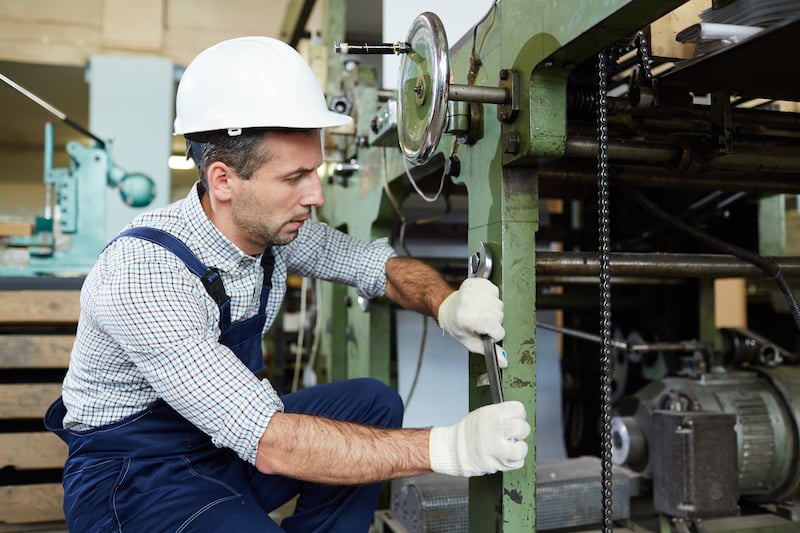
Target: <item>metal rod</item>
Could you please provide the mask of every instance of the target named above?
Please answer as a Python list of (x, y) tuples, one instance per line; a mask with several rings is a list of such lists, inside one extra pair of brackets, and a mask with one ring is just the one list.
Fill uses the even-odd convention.
[[(609, 259), (613, 276), (640, 277), (707, 278), (736, 277), (757, 278), (764, 278), (764, 272), (754, 265), (729, 255), (700, 254), (632, 253), (611, 253)], [(547, 275), (596, 276), (599, 272), (599, 263), (595, 253), (583, 252), (554, 252), (536, 251), (536, 275)], [(787, 276), (800, 276), (800, 257), (779, 257), (774, 259), (779, 269)]]
[(358, 43), (336, 42), (334, 45), (334, 52), (338, 54), (363, 55), (398, 55), (402, 53), (407, 53), (411, 51), (411, 47), (409, 43), (404, 42), (386, 43), (376, 43), (372, 44), (366, 43)]
[(502, 104), (508, 103), (509, 99), (509, 92), (505, 89), (497, 87), (488, 87), (465, 85), (449, 84), (448, 100), (457, 101)]
[[(762, 172), (744, 177), (739, 173), (713, 169), (701, 175), (688, 176), (680, 173), (670, 172), (654, 167), (646, 169), (627, 169), (621, 166), (612, 169), (613, 180), (632, 185), (645, 185), (654, 187), (696, 190), (751, 191), (785, 193), (800, 193), (800, 182), (789, 174), (766, 174)], [(597, 180), (594, 172), (578, 168), (560, 168), (555, 166), (538, 168), (537, 173), (541, 181), (541, 186), (546, 186), (548, 180), (557, 187), (561, 184), (589, 184)]]
[[(778, 173), (800, 172), (800, 158), (795, 149), (784, 149), (739, 145), (734, 153), (713, 155), (708, 162), (709, 167), (724, 170), (751, 170)], [(619, 160), (668, 163), (677, 160), (682, 150), (678, 145), (662, 142), (627, 140), (615, 140), (608, 143), (609, 158)], [(566, 139), (565, 156), (576, 158), (596, 158), (598, 153), (597, 141), (589, 137), (572, 136)]]
[[(691, 351), (706, 348), (706, 344), (700, 341), (694, 340), (670, 342), (662, 342), (648, 343), (644, 342), (636, 343), (632, 343), (611, 339), (610, 343), (613, 348), (631, 352), (670, 351)], [(602, 341), (601, 336), (583, 331), (547, 323), (536, 321), (536, 326), (540, 328), (564, 334), (573, 337), (591, 341), (597, 343)]]
[(13, 88), (67, 124), (81, 133), (90, 137), (96, 141), (101, 148), (105, 148), (105, 141), (101, 139), (79, 124), (75, 122), (64, 113), (24, 87), (18, 84), (0, 72), (0, 79)]
[[(637, 161), (658, 162), (668, 162), (676, 159), (680, 151), (678, 146), (670, 143), (626, 140), (614, 140), (608, 142), (609, 158)], [(598, 156), (598, 144), (596, 139), (588, 137), (568, 137), (566, 141), (565, 157), (594, 158)]]
[[(582, 331), (536, 321), (536, 327), (568, 335), (577, 338), (594, 342), (599, 344), (602, 340), (600, 336), (598, 335)], [(627, 349), (627, 343), (614, 340), (609, 341), (613, 347), (619, 349)]]

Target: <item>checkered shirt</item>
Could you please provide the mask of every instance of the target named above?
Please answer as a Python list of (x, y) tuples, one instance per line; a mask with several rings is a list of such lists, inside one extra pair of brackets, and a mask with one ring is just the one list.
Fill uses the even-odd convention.
[[(243, 459), (254, 464), (259, 440), (274, 413), (283, 409), (283, 403), (267, 379), (260, 380), (226, 347), (219, 343), (219, 309), (196, 276), (190, 272), (178, 257), (155, 243), (131, 237), (120, 238), (107, 247), (86, 279), (81, 292), (81, 311), (76, 338), (63, 386), (63, 399), (67, 409), (64, 427), (80, 431), (113, 423), (141, 411), (160, 398), (210, 437), (216, 446), (231, 448)], [(367, 244), (320, 223), (308, 222), (301, 227), (298, 238), (288, 245), (274, 247), (275, 265), (267, 308), (266, 332), (276, 317), (285, 294), (287, 273), (355, 286), (359, 295), (369, 299), (385, 294), (385, 262), (395, 254), (384, 238)], [(217, 230), (204, 212), (195, 186), (183, 200), (135, 218), (130, 225), (158, 228), (180, 238), (206, 266), (218, 268), (231, 301), (231, 318), (233, 322), (256, 315), (264, 276), (259, 257), (246, 255)]]

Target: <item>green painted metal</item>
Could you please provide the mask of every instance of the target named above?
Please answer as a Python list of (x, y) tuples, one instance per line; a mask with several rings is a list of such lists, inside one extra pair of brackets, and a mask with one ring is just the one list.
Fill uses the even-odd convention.
[(347, 288), (342, 285), (322, 282), (320, 290), (320, 299), (318, 303), (318, 312), (323, 313), (322, 330), (319, 348), (319, 364), (320, 382), (327, 382), (344, 380), (347, 376), (347, 339), (345, 333), (347, 326), (346, 300)]
[[(535, 243), (539, 209), (536, 166), (563, 155), (566, 133), (566, 93), (567, 77), (574, 66), (592, 58), (598, 51), (624, 38), (679, 5), (682, 1), (614, 1), (536, 2), (510, 0), (496, 4), (496, 12), (488, 14), (476, 33), (477, 42), (482, 43), (479, 53), (483, 66), (475, 81), (475, 85), (494, 85), (501, 69), (515, 69), (521, 76), (520, 115), (513, 123), (500, 125), (494, 118), (494, 105), (483, 104), (483, 139), (461, 150), (462, 174), (459, 180), (467, 186), (469, 197), (469, 248), (475, 252), (480, 241), (492, 243), (497, 259), (493, 279), (500, 287), (505, 307), (505, 348), (509, 356), (509, 366), (503, 377), (506, 398), (521, 401), (526, 407), (533, 432), (529, 440), (531, 455), (524, 468), (514, 472), (470, 480), (469, 531), (532, 531), (536, 530), (535, 469), (536, 358), (535, 321), (536, 312)], [(460, 49), (451, 51), (451, 63), (456, 83), (465, 83), (473, 44), (470, 38)], [(475, 408), (487, 402), (485, 392), (472, 388), (469, 407)]]
[[(380, 299), (369, 302), (367, 311), (361, 309), (355, 289), (348, 288), (342, 290), (328, 289), (326, 293), (332, 293), (332, 300), (325, 305), (323, 321), (334, 325), (326, 333), (331, 351), (326, 355), (331, 358), (331, 376), (338, 379), (367, 376), (375, 377), (391, 385), (392, 335), (391, 304), (387, 301)], [(381, 161), (368, 163), (365, 159), (363, 168), (344, 180), (339, 178), (333, 183), (326, 183), (325, 189), (326, 203), (320, 211), (320, 218), (332, 226), (367, 241), (389, 237), (396, 214), (383, 189), (383, 176), (377, 169), (382, 168)], [(337, 352), (343, 345), (346, 349), (346, 356), (342, 357)], [(382, 150), (373, 154), (372, 159), (382, 159)], [(402, 194), (399, 190), (394, 193), (402, 200)], [(322, 344), (323, 350), (329, 344)]]
[(769, 256), (787, 256), (786, 210), (786, 199), (784, 194), (776, 194), (774, 195), (767, 195), (760, 199), (759, 204), (758, 222), (759, 232), (759, 254)]
[(20, 265), (6, 264), (0, 266), (0, 275), (15, 275), (24, 276), (42, 274), (85, 274), (90, 270), (107, 241), (105, 231), (107, 208), (105, 194), (111, 162), (107, 150), (96, 146), (88, 146), (72, 141), (67, 144), (66, 149), (70, 157), (70, 168), (53, 168), (53, 127), (48, 124), (45, 131), (45, 157), (44, 182), (48, 187), (52, 187), (57, 199), (55, 208), (59, 213), (51, 220), (52, 233), (43, 233), (28, 237), (11, 239), (15, 246), (26, 246), (30, 256)]
[(550, 65), (535, 69), (531, 78), (530, 91), (531, 96), (530, 100), (531, 108), (530, 153), (538, 157), (560, 157), (564, 154), (566, 143), (566, 110), (568, 70)]
[[(681, 4), (686, 0), (577, 0), (566, 2), (507, 0), (499, 2), (451, 52), (452, 83), (496, 87), (501, 69), (512, 69), (520, 74), (520, 111), (515, 121), (503, 125), (496, 119), (496, 105), (483, 103), (481, 122), (475, 144), (459, 147), (462, 175), (456, 180), (466, 185), (468, 192), (470, 252), (477, 251), (480, 241), (491, 247), (496, 259), (492, 280), (499, 285), (505, 305), (505, 347), (511, 361), (503, 376), (506, 399), (522, 401), (534, 431), (528, 441), (531, 452), (525, 468), (512, 472), (470, 479), (469, 530), (525, 532), (536, 531), (535, 466), (536, 360), (535, 320), (536, 312), (535, 244), (539, 208), (537, 167), (563, 155), (566, 135), (566, 91), (568, 75), (576, 65), (590, 60), (602, 49), (633, 35), (638, 30)], [(346, 184), (327, 187), (328, 205), (321, 211), (332, 225), (366, 238), (386, 235), (394, 214), (383, 190), (384, 185), (399, 192), (397, 181), (406, 179), (398, 150), (378, 147), (359, 151), (359, 164), (363, 167)], [(346, 323), (353, 325), (355, 342), (349, 345), (348, 376), (379, 369), (374, 361), (375, 353), (389, 338), (375, 321), (360, 321), (350, 307)], [(482, 360), (474, 354), (470, 362), (470, 409), (490, 403), (488, 388), (474, 386), (477, 375), (485, 371)], [(354, 95), (358, 112), (372, 113), (374, 105)], [(483, 64), (470, 78), (470, 56), (473, 49)], [(451, 144), (445, 138), (438, 149), (444, 152)], [(359, 115), (359, 132), (364, 125)]]

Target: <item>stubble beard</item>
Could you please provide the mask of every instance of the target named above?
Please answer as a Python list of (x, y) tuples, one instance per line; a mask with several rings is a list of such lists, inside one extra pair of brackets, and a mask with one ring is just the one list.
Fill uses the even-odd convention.
[(271, 246), (280, 246), (287, 245), (293, 241), (298, 237), (298, 232), (295, 232), (289, 235), (281, 236), (279, 232), (275, 237), (271, 239)]

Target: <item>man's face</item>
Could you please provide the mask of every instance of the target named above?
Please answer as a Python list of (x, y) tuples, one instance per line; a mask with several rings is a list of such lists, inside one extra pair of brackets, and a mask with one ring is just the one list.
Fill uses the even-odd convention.
[(231, 199), (234, 223), (243, 240), (254, 248), (262, 250), (271, 245), (282, 245), (290, 243), (297, 237), (299, 229), (310, 216), (312, 206), (321, 206), (324, 202), (320, 180), (316, 171), (322, 161), (319, 129), (305, 132), (280, 132), (272, 131), (266, 134), (264, 142), (268, 143), (271, 156), (267, 162), (259, 167), (250, 180), (236, 179)]

